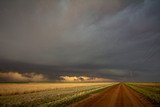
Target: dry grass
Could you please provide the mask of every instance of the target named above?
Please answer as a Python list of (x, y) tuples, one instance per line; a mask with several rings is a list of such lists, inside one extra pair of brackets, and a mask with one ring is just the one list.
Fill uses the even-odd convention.
[(67, 105), (75, 102), (78, 101), (91, 94), (104, 89), (118, 83), (114, 83), (108, 82), (110, 83), (42, 83), (16, 84), (0, 84), (1, 87), (0, 88), (2, 96), (0, 96), (0, 105), (4, 107), (16, 106), (17, 107), (22, 106), (31, 107), (36, 106), (34, 107), (41, 106), (52, 106), (56, 107), (65, 106)]
[(107, 83), (32, 83), (18, 84), (14, 83), (16, 84), (11, 83), (13, 84), (0, 84), (0, 94), (1, 96), (6, 95), (10, 95), (23, 94), (36, 92), (48, 90), (55, 90), (59, 89), (58, 90), (66, 88), (80, 87), (96, 85), (103, 85)]

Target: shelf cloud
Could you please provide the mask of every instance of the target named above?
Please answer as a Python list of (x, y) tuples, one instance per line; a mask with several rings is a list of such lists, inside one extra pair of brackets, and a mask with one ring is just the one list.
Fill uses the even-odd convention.
[(17, 70), (22, 73), (31, 72), (47, 75), (51, 79), (57, 79), (62, 75), (79, 77), (80, 76), (96, 77), (107, 78), (119, 81), (159, 81), (160, 71), (160, 17), (160, 0), (86, 0), (34, 0), (36, 1), (16, 0), (12, 1), (6, 0), (1, 0), (0, 5), (0, 70), (7, 73), (13, 70)]

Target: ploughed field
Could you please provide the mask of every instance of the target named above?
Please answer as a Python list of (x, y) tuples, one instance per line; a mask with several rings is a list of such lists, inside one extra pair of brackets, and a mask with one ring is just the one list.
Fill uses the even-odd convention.
[(53, 107), (62, 107), (66, 106), (73, 107), (160, 107), (160, 83), (121, 83), (109, 82), (107, 83), (35, 83), (13, 84), (15, 83), (9, 84), (0, 84), (0, 104), (2, 107), (9, 106), (33, 106), (48, 107), (46, 106)]

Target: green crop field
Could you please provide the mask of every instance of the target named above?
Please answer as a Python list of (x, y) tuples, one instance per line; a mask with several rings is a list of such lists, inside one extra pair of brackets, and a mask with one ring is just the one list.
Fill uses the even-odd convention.
[(151, 101), (156, 104), (160, 104), (160, 83), (127, 83), (128, 86), (140, 93), (144, 95), (145, 96), (147, 96), (145, 97)]
[(0, 105), (4, 107), (7, 106), (49, 106), (56, 107), (65, 106), (80, 100), (93, 93), (97, 92), (115, 84), (117, 83), (26, 83), (24, 84), (0, 84)]

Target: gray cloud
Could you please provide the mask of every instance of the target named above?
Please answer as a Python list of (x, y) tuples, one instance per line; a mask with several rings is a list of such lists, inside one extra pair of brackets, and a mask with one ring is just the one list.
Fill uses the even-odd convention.
[[(1, 19), (0, 32), (1, 39), (0, 40), (0, 59), (40, 65), (53, 66), (54, 71), (50, 70), (43, 73), (50, 74), (59, 75), (58, 72), (65, 74), (76, 75), (81, 75), (85, 73), (87, 75), (97, 75), (108, 78), (113, 78), (119, 80), (124, 78), (128, 79), (132, 78), (143, 81), (148, 80), (148, 76), (152, 74), (150, 81), (160, 81), (156, 76), (160, 74), (159, 72), (160, 68), (159, 66), (160, 60), (160, 19), (159, 8), (160, 2), (157, 0), (138, 0), (134, 1), (122, 0), (87, 0), (53, 0), (43, 1), (39, 0), (35, 1), (17, 1), (12, 2), (10, 1), (1, 1), (0, 15)], [(56, 65), (59, 68), (54, 68)]]
[(36, 82), (49, 81), (43, 74), (28, 73), (26, 73), (22, 74), (17, 72), (12, 72), (14, 71), (10, 72), (6, 72), (8, 73), (2, 72), (0, 72), (0, 80), (4, 82), (11, 82), (9, 81), (16, 82)]

